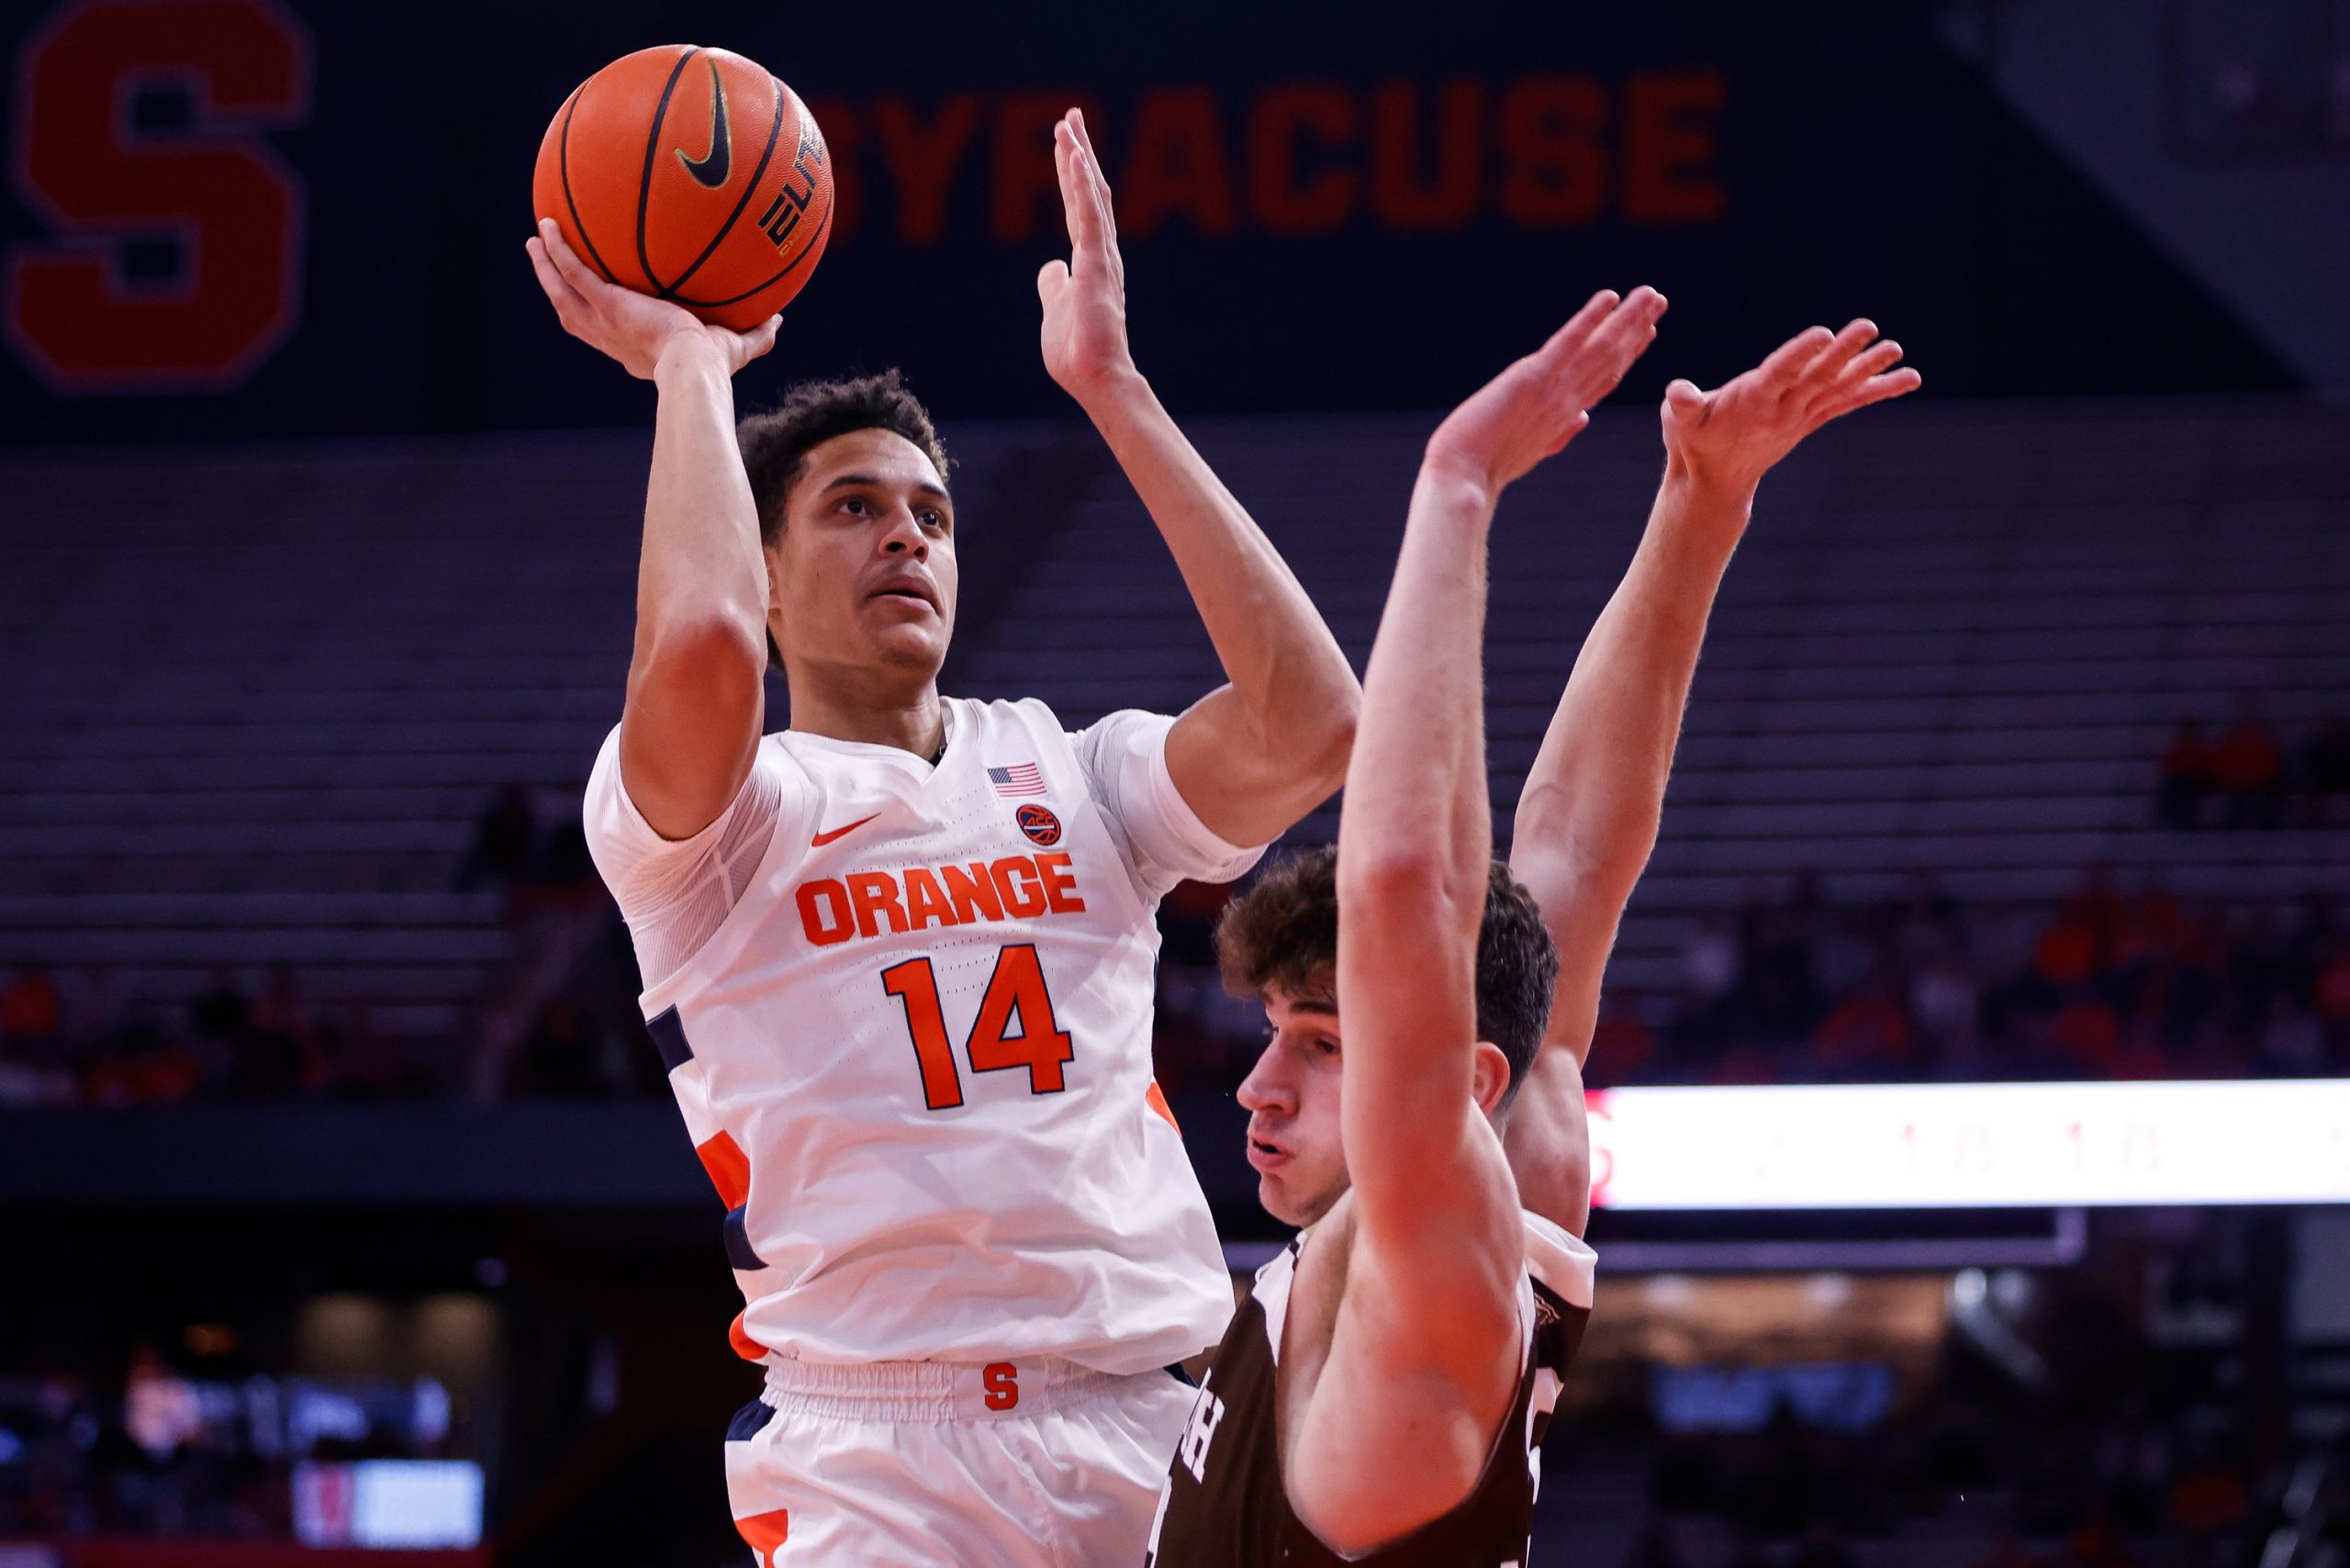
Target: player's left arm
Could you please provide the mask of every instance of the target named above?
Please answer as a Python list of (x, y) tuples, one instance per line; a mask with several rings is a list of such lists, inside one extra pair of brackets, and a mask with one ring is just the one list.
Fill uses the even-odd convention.
[(1546, 1047), (1511, 1117), (1507, 1144), (1528, 1205), (1579, 1233), (1588, 1210), (1588, 1151), (1583, 1131), (1582, 1074), (1595, 1025), (1602, 979), (1622, 913), (1656, 842), (1672, 761), (1712, 605), (1764, 475), (1810, 434), (1839, 416), (1917, 388), (1919, 373), (1898, 365), (1902, 350), (1863, 319), (1834, 333), (1817, 326), (1783, 345), (1760, 365), (1709, 393), (1676, 380), (1660, 409), (1668, 463), (1645, 532), (1627, 573), (1585, 640), (1516, 806), (1511, 869), (1537, 898), (1561, 959)]
[(1132, 361), (1125, 332), (1124, 280), (1109, 189), (1077, 110), (1055, 127), (1055, 152), (1071, 244), (1071, 261), (1048, 263), (1037, 278), (1044, 311), (1042, 343), (1047, 369), (1093, 420), (1165, 539), (1205, 624), (1228, 681), (1180, 717), (1166, 741), (1168, 770), (1185, 802), (1209, 830), (1229, 844), (1251, 846), (1268, 843), (1334, 793), (1344, 776), (1360, 700), (1359, 683), (1333, 635), (1272, 544), (1179, 429)]

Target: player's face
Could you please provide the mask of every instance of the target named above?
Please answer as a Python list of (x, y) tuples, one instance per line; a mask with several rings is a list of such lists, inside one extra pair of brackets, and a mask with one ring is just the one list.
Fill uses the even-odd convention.
[(1322, 1217), (1349, 1185), (1340, 1133), (1340, 1047), (1335, 1000), (1326, 992), (1292, 995), (1277, 989), (1264, 998), (1270, 1034), (1259, 1058), (1237, 1092), (1240, 1104), (1250, 1112), (1248, 1158), (1259, 1175), (1259, 1198), (1264, 1209), (1285, 1223), (1304, 1226)]
[(772, 594), (770, 625), (788, 667), (934, 678), (950, 641), (958, 584), (952, 502), (936, 468), (922, 450), (894, 431), (870, 429), (844, 433), (811, 449), (788, 502), (780, 537), (767, 552)]

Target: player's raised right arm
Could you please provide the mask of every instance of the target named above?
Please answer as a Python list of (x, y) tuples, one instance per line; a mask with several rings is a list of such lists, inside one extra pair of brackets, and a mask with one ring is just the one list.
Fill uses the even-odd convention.
[(629, 796), (649, 824), (666, 839), (688, 838), (718, 818), (744, 785), (763, 728), (768, 588), (755, 508), (735, 441), (731, 375), (772, 347), (779, 317), (744, 334), (704, 324), (678, 306), (610, 284), (579, 261), (548, 220), (528, 245), (533, 267), (566, 330), (658, 387), (655, 435), (640, 565), (635, 635), (621, 735), (621, 774)]

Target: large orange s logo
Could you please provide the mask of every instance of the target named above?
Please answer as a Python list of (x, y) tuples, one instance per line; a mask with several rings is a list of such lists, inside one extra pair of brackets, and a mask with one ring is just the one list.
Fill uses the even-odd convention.
[(10, 175), (19, 195), (58, 237), (13, 247), (6, 266), (6, 326), (18, 358), (50, 387), (66, 392), (198, 390), (236, 386), (288, 336), (297, 318), (305, 210), (301, 181), (253, 128), (297, 123), (308, 115), (313, 62), (303, 27), (274, 0), (71, 0), (25, 39), (17, 58)]

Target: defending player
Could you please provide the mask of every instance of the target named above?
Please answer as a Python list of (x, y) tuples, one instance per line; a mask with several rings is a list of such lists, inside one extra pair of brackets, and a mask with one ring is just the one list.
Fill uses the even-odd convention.
[[(1216, 1342), (1232, 1300), (1210, 1215), (1149, 1070), (1156, 901), (1179, 878), (1231, 878), (1342, 778), (1360, 693), (1344, 656), (1274, 550), (1177, 431), (1128, 357), (1110, 196), (1074, 113), (1055, 132), (1072, 256), (1039, 275), (1046, 364), (1092, 418), (1146, 503), (1193, 594), (1230, 682), (1175, 720), (1128, 711), (1072, 734), (1041, 704), (941, 699), (934, 681), (956, 616), (957, 533), (945, 457), (925, 413), (891, 376), (799, 390), (777, 415), (733, 422), (730, 375), (775, 339), (704, 328), (677, 308), (601, 284), (544, 228), (531, 254), (566, 328), (660, 388), (632, 659), (623, 718), (599, 757), (586, 805), (592, 849), (628, 920), (647, 982), (643, 1002), (694, 1142), (726, 1204), (725, 1247), (746, 1300), (734, 1344), (767, 1368), (767, 1392), (737, 1417), (725, 1448), (733, 1513), (763, 1565), (1132, 1562), (1192, 1392), (1163, 1369)], [(789, 683), (790, 728), (763, 735), (762, 674), (772, 651)]]
[[(1485, 535), (1499, 490), (1571, 438), (1651, 335), (1662, 302), (1643, 289), (1621, 303), (1603, 294), (1547, 345), (1465, 403), (1431, 439), (1370, 671), (1337, 849), (1279, 867), (1228, 912), (1218, 938), (1228, 981), (1264, 999), (1273, 1036), (1242, 1091), (1265, 1206), (1306, 1231), (1263, 1271), (1210, 1370), (1173, 1461), (1150, 1559), (1162, 1568), (1377, 1563), (1382, 1568), (1516, 1565), (1527, 1556), (1541, 1437), (1591, 1302), (1593, 1255), (1577, 1238), (1589, 1197), (1578, 1066), (1592, 1032), (1600, 977), (1621, 909), (1653, 844), (1671, 753), (1710, 603), (1763, 472), (1827, 419), (1917, 385), (1867, 323), (1803, 334), (1753, 372), (1710, 394), (1676, 381), (1663, 408), (1668, 468), (1640, 552), (1585, 644), (1521, 802), (1514, 862), (1528, 886), (1492, 860), (1480, 707)], [(1504, 1153), (1504, 1131), (1528, 1184), (1523, 1198)], [(1511, 1105), (1520, 1082), (1541, 1098)], [(1565, 1229), (1520, 1206), (1562, 1215)]]

